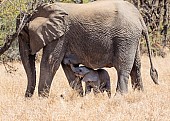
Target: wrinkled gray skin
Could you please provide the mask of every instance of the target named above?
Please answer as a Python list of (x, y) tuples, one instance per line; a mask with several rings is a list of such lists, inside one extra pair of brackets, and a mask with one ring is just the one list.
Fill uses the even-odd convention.
[[(69, 65), (65, 65), (62, 61), (65, 54), (68, 53), (72, 53), (76, 55), (79, 59), (81, 64), (93, 69), (107, 67), (115, 67), (117, 71), (118, 79), (116, 91), (119, 93), (128, 93), (128, 80), (130, 74), (133, 89), (143, 90), (143, 86), (141, 76), (141, 65), (139, 51), (139, 41), (143, 33), (148, 43), (148, 34), (147, 29), (141, 16), (138, 10), (131, 4), (125, 1), (120, 1), (104, 0), (102, 1), (97, 1), (84, 4), (57, 3), (51, 4), (45, 4), (38, 7), (36, 11), (32, 16), (28, 24), (23, 28), (18, 37), (19, 41), (19, 46), (21, 58), (23, 64), (28, 78), (28, 83), (25, 95), (27, 97), (32, 97), (35, 88), (36, 82), (35, 56), (38, 51), (43, 48), (42, 59), (40, 65), (40, 76), (38, 88), (38, 92), (39, 96), (48, 96), (52, 80), (55, 74), (58, 69), (60, 64), (62, 64), (63, 69), (71, 87), (77, 89), (77, 87), (80, 87), (79, 93), (82, 94), (82, 88), (81, 83), (75, 83), (76, 77), (73, 72)], [(156, 83), (158, 78), (154, 76), (156, 70), (153, 67), (152, 62), (151, 64), (152, 77)], [(148, 49), (149, 53), (150, 55), (150, 49)]]
[(84, 66), (79, 66), (81, 67), (72, 67), (72, 69), (76, 76), (80, 77), (81, 79), (82, 77), (81, 81), (85, 82), (85, 94), (86, 94), (90, 93), (92, 88), (93, 88), (93, 90), (94, 94), (98, 94), (96, 93), (102, 92), (102, 94), (105, 90), (107, 92), (109, 99), (111, 96), (110, 80), (110, 79), (109, 75), (107, 71), (103, 69), (99, 69), (95, 70), (88, 68)]

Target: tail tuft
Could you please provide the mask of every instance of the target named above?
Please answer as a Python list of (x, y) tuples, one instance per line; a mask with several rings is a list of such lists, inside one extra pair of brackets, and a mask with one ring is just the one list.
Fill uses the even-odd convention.
[(151, 68), (150, 70), (150, 74), (152, 79), (155, 84), (159, 85), (158, 80), (158, 73), (156, 69), (155, 68)]

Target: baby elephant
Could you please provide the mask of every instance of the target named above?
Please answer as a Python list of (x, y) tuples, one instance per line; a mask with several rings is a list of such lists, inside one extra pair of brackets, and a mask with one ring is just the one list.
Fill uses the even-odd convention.
[(85, 94), (89, 93), (91, 92), (91, 88), (93, 88), (93, 90), (94, 94), (98, 94), (97, 93), (106, 91), (108, 95), (109, 99), (111, 96), (110, 79), (109, 75), (107, 71), (103, 69), (94, 70), (86, 67), (84, 66), (80, 66), (79, 68), (80, 60), (75, 54), (68, 54), (67, 56), (66, 54), (63, 60), (63, 63), (67, 65), (70, 65), (72, 70), (75, 74), (77, 77), (81, 78), (82, 81), (85, 82)]
[(95, 94), (96, 94), (100, 92), (104, 93), (102, 92), (106, 91), (107, 92), (109, 99), (111, 96), (110, 80), (110, 79), (109, 75), (107, 71), (103, 69), (94, 70), (86, 67), (85, 66), (75, 67), (72, 66), (72, 70), (74, 71), (75, 75), (83, 79), (82, 80), (84, 83), (85, 81), (85, 94), (86, 94), (90, 93), (92, 88), (93, 88), (94, 95)]

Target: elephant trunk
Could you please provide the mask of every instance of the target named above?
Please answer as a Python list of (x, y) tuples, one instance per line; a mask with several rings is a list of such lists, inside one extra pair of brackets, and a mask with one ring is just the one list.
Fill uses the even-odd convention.
[(157, 70), (153, 67), (153, 65), (151, 57), (151, 52), (149, 40), (148, 32), (143, 32), (143, 34), (145, 38), (148, 50), (148, 53), (151, 66), (150, 70), (150, 74), (152, 79), (155, 84), (159, 84), (158, 81), (158, 74)]
[(15, 33), (11, 35), (7, 35), (6, 39), (5, 37), (5, 42), (3, 46), (1, 47), (0, 48), (0, 56), (7, 50), (8, 50), (12, 43), (16, 38), (17, 37), (17, 33), (15, 31)]
[(74, 66), (72, 65), (74, 64), (70, 64), (70, 66), (73, 72), (75, 72), (76, 71)]

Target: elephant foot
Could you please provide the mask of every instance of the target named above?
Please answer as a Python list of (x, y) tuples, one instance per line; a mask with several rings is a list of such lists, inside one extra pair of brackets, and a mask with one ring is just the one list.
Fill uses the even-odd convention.
[(83, 89), (82, 84), (79, 78), (76, 78), (75, 80), (70, 83), (70, 87), (74, 90), (76, 90), (76, 92), (80, 95), (78, 96), (83, 97)]
[(123, 71), (122, 71), (118, 73), (118, 83), (117, 84), (116, 93), (124, 94), (125, 92), (125, 94), (128, 93), (128, 84), (129, 74), (127, 72)]
[(81, 87), (79, 86), (73, 88), (75, 91), (76, 89), (76, 91), (80, 97), (83, 97), (83, 92), (84, 94), (83, 89), (79, 88)]
[(108, 97), (111, 98), (111, 91), (110, 90), (106, 90)]
[(94, 89), (93, 87), (93, 91), (94, 95), (96, 95), (100, 93), (100, 90), (98, 89)]
[(115, 92), (117, 93), (114, 94), (114, 98), (120, 99), (124, 99), (124, 97), (128, 96), (128, 93)]
[(31, 93), (28, 91), (26, 91), (25, 96), (26, 97), (32, 97), (33, 93)]
[(90, 93), (91, 91), (85, 91), (85, 95), (91, 94)]
[(83, 97), (83, 90), (82, 85), (75, 83), (73, 83), (70, 85), (73, 90), (77, 90), (76, 91), (80, 97)]
[(40, 97), (49, 97), (49, 93), (47, 93), (43, 91), (41, 92), (39, 92), (38, 95)]
[(129, 92), (127, 91), (123, 91), (119, 89), (116, 89), (116, 94), (115, 95), (119, 94), (120, 95), (127, 94)]
[(46, 88), (42, 90), (38, 90), (38, 96), (41, 97), (49, 97), (49, 90), (51, 89), (48, 88)]
[(83, 90), (82, 90), (77, 93), (80, 95), (78, 96), (83, 97)]
[(141, 80), (137, 80), (136, 82), (138, 83), (134, 83), (132, 86), (133, 90), (144, 91), (143, 86), (143, 84)]
[(25, 97), (32, 97), (32, 96), (34, 92), (34, 89), (36, 88), (30, 88), (32, 89), (27, 89), (25, 93)]

